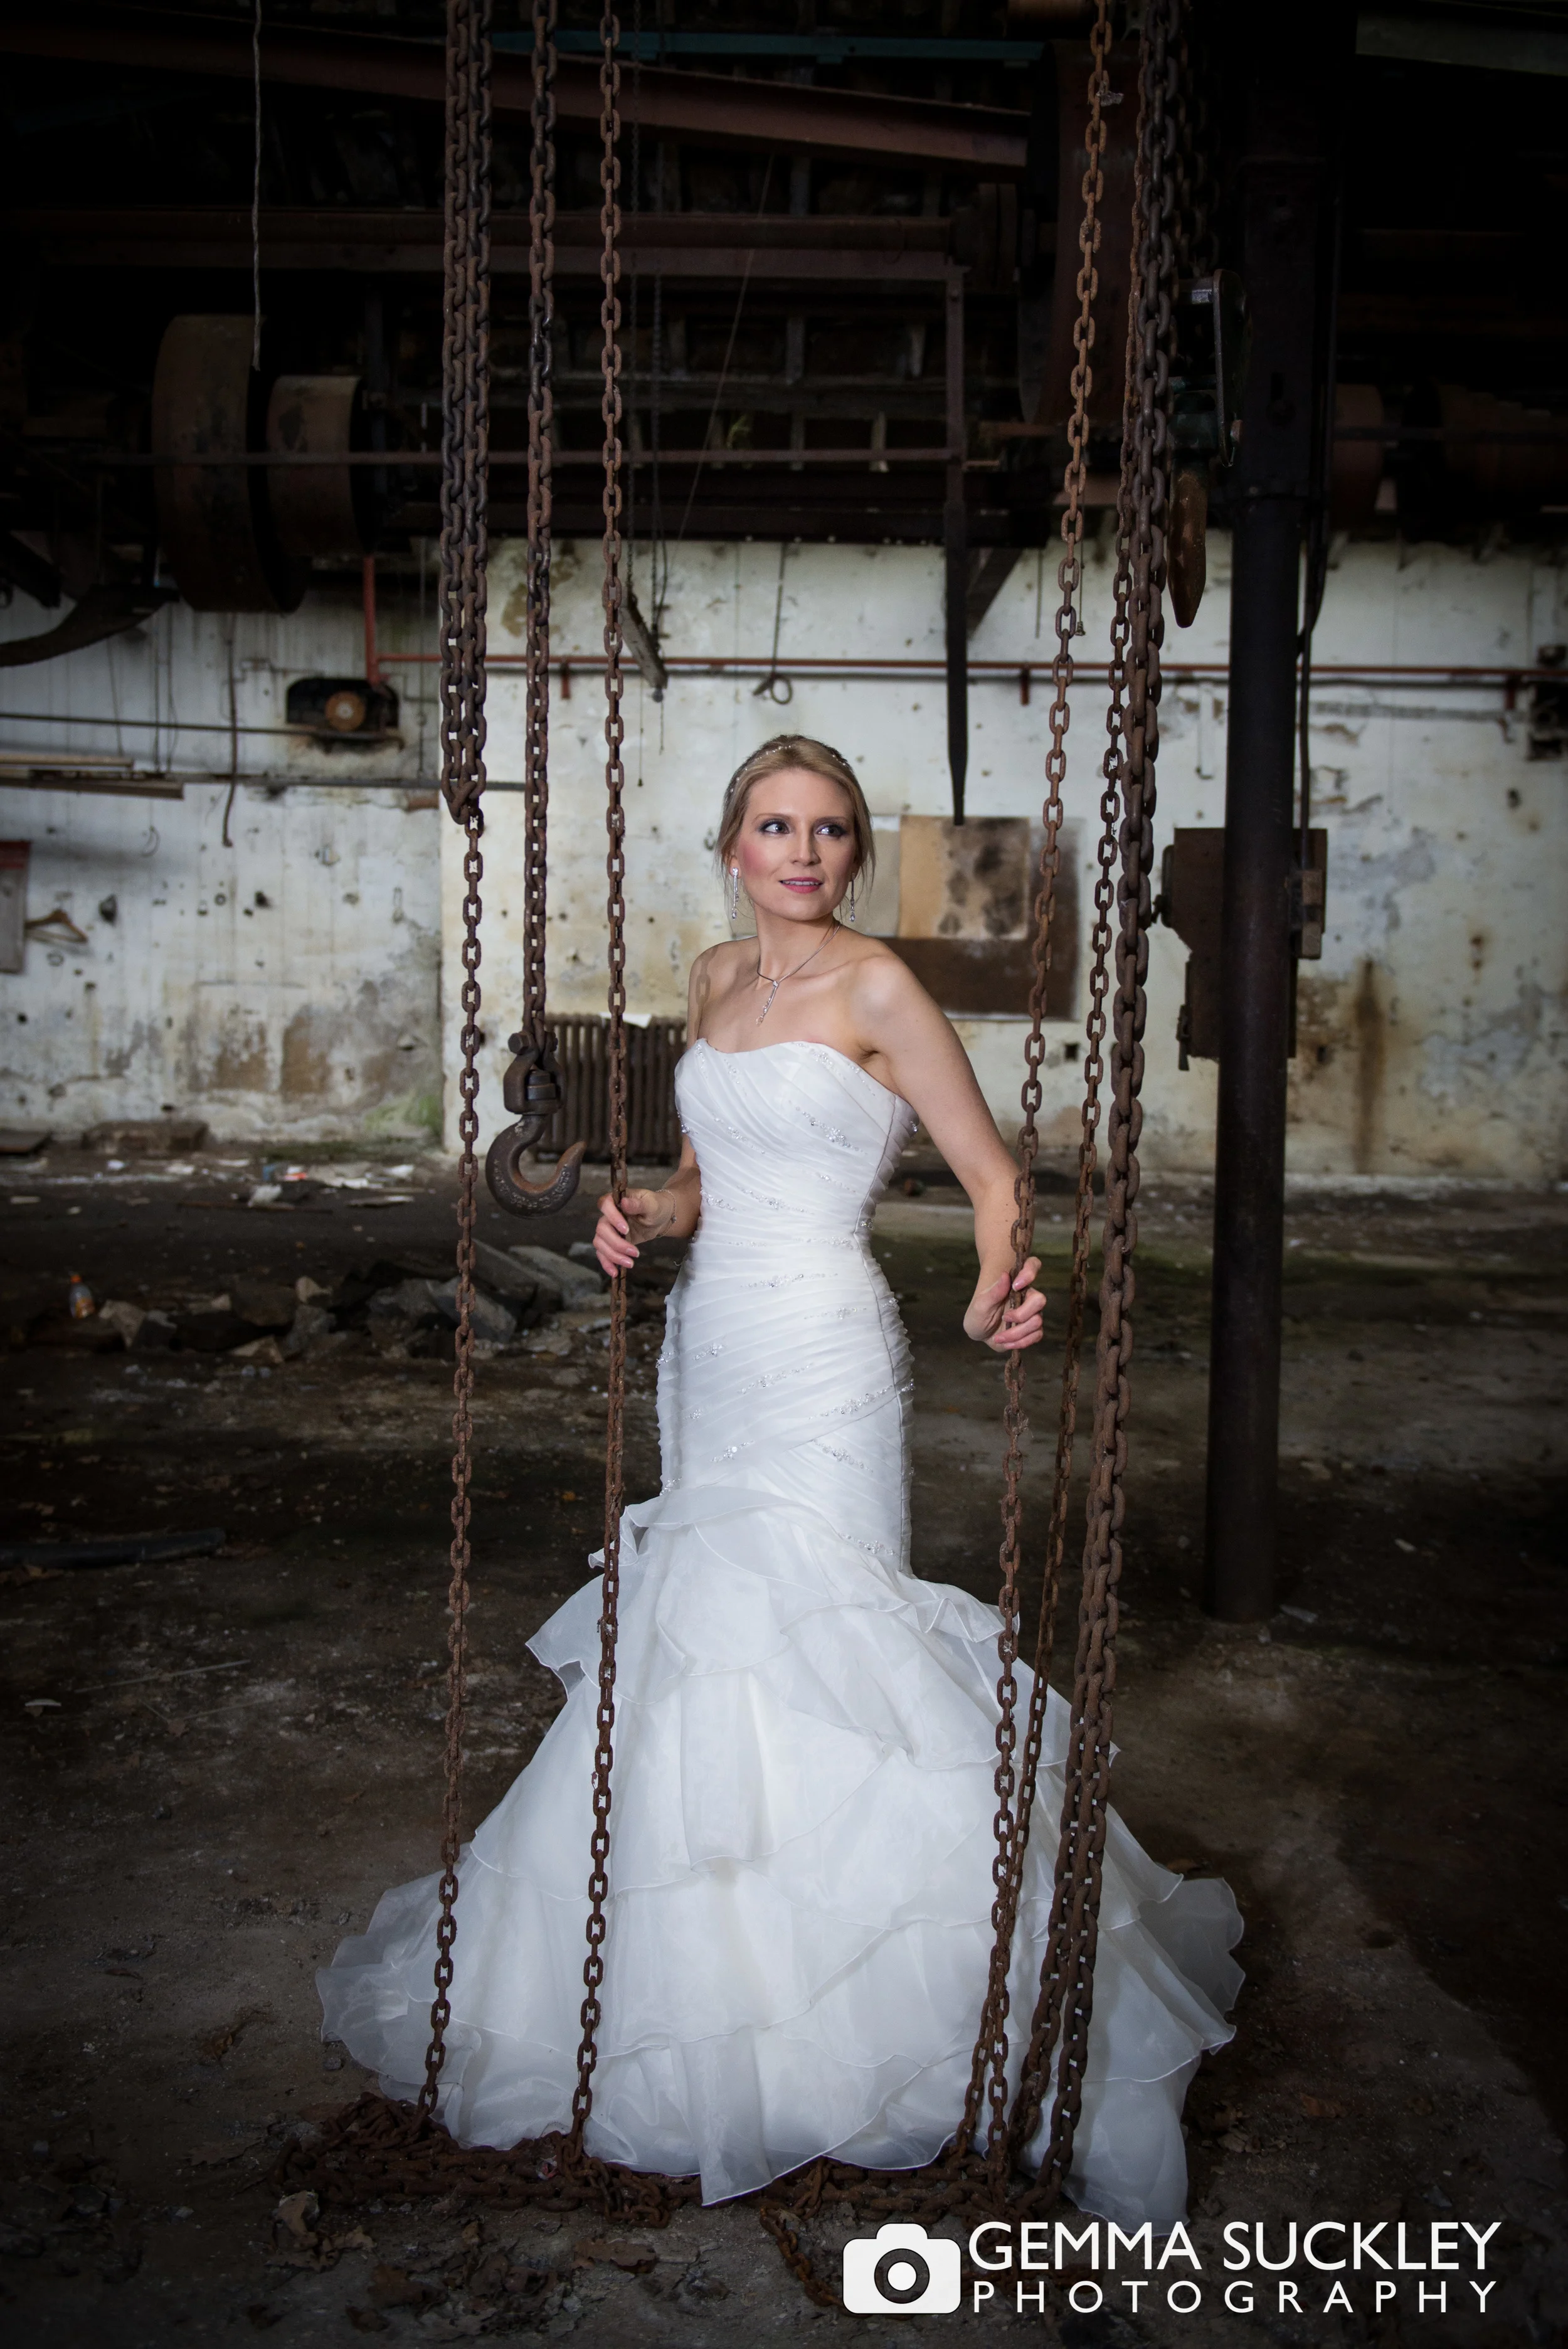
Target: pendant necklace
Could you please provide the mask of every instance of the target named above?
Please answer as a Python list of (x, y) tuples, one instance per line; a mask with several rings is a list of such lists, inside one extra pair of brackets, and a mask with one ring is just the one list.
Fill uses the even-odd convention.
[(791, 971), (781, 974), (770, 979), (761, 971), (759, 952), (756, 978), (769, 985), (770, 992), (755, 1023), (760, 1025), (766, 1019), (780, 985), (798, 975), (824, 949), (830, 937), (835, 934), (839, 926), (835, 922), (817, 948)]

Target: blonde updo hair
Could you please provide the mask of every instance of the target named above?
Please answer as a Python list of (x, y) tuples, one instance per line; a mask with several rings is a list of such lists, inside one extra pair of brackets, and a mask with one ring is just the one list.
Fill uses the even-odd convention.
[(851, 766), (840, 751), (819, 740), (789, 733), (770, 739), (742, 761), (726, 787), (715, 854), (721, 874), (726, 870), (745, 821), (747, 807), (755, 786), (768, 776), (786, 771), (807, 771), (841, 787), (848, 800), (855, 857), (851, 878), (871, 877), (874, 870), (875, 854), (872, 818), (861, 786)]

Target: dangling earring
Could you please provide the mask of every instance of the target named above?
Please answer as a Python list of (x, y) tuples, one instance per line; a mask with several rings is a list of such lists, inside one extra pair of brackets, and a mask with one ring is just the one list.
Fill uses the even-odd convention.
[(728, 873), (727, 905), (729, 924), (733, 926), (738, 918), (739, 896), (740, 886), (738, 866), (733, 864)]
[(848, 924), (852, 926), (857, 923), (855, 880), (851, 879), (847, 894), (846, 911)]

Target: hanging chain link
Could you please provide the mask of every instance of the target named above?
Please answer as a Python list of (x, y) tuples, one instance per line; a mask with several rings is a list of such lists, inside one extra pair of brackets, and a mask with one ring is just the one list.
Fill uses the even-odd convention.
[(465, 1707), (472, 1461), (473, 1332), (480, 1029), (487, 554), (490, 53), (490, 0), (449, 0), (447, 57), (444, 391), (440, 551), (442, 789), (449, 810), (465, 833), (459, 1093), (457, 1276), (448, 1688), (442, 1841), (431, 2031), (418, 2111), (426, 2121), (435, 2114), (450, 2012)]
[(528, 489), (527, 515), (524, 919), (524, 1004), (521, 1030), (526, 1041), (543, 1060), (548, 1049), (546, 1019), (547, 867), (553, 411), (552, 363), (555, 197), (556, 33), (558, 0), (534, 0), (531, 172), (530, 209), (530, 354), (527, 414)]
[[(1047, 993), (1052, 957), (1073, 665), (1072, 647), (1082, 574), (1083, 505), (1087, 472), (1088, 421), (1104, 179), (1106, 67), (1110, 40), (1108, 0), (1097, 0), (1088, 87), (1074, 348), (1059, 585), (1042, 850), (1034, 904), (1030, 1006), (1012, 1243), (1015, 1278), (1032, 1252)], [(1020, 1623), (1018, 1584), (1022, 1532), (1021, 1475), (1027, 1421), (1024, 1406), (1025, 1356), (1010, 1351), (1005, 1370), (1005, 1447), (997, 1696), (993, 1941), (986, 1992), (954, 2158), (963, 2162), (978, 2129), (982, 2094), (987, 2102), (986, 2156), (999, 2178), (1005, 2172), (1008, 2135), (1008, 1976), (1028, 1831), (1030, 1787), (1021, 1801), (1014, 1764), (1017, 1742), (1016, 1672)]]
[(443, 421), (440, 554), (442, 788), (451, 815), (463, 823), (483, 789), (489, 419), (490, 146), (490, 0), (449, 0), (446, 114), (448, 151), (444, 257)]
[(1137, 328), (1133, 402), (1134, 457), (1123, 792), (1107, 1145), (1106, 1204), (1095, 1403), (1078, 1640), (1056, 1883), (1041, 1986), (1014, 2127), (1020, 2145), (1031, 2137), (1051, 2051), (1061, 2038), (1050, 2146), (1026, 2205), (1049, 2204), (1070, 2170), (1087, 2058), (1109, 1795), (1135, 1283), (1136, 1205), (1152, 862), (1165, 524), (1170, 482), (1171, 361), (1176, 286), (1174, 113), (1180, 0), (1151, 0), (1144, 21), (1139, 149)]
[(523, 1163), (558, 1116), (563, 1093), (547, 1010), (547, 915), (551, 614), (552, 534), (555, 149), (558, 0), (533, 0), (527, 455), (523, 899), (523, 1008), (519, 1030), (508, 1040), (514, 1058), (502, 1081), (503, 1102), (518, 1121), (496, 1134), (486, 1161), (486, 1178), (496, 1203), (509, 1213), (530, 1216), (559, 1211), (576, 1192), (584, 1149), (581, 1143), (568, 1145), (552, 1172), (536, 1181)]
[[(1072, 1245), (1068, 1284), (1061, 1398), (1029, 1710), (1020, 1786), (1019, 1810), (1026, 1823), (1032, 1818), (1044, 1734), (1069, 1505), (1091, 1241), (1090, 1231), (1103, 1072), (1115, 883), (1113, 876), (1119, 848), (1126, 661), (1130, 632), (1130, 614), (1133, 469), (1131, 439), (1125, 416), (1118, 498), (1107, 730), (1090, 947), (1089, 993)], [(1136, 255), (1130, 285), (1125, 378), (1130, 388), (1136, 326)], [(1015, 2158), (1022, 2151), (1015, 2127), (1012, 2136)]]
[(1177, 197), (1174, 232), (1179, 277), (1197, 279), (1209, 275), (1215, 266), (1214, 214), (1216, 197), (1213, 177), (1209, 99), (1208, 57), (1201, 22), (1184, 18), (1177, 45), (1177, 76), (1174, 102), (1177, 148)]
[[(603, 448), (603, 617), (609, 964), (609, 1141), (612, 1195), (619, 1201), (626, 1188), (627, 1109), (624, 774), (623, 765), (621, 534), (622, 481), (620, 358), (619, 67), (614, 57), (620, 31), (613, 9), (606, 7), (601, 28), (602, 345)], [(618, 1271), (612, 1284), (608, 1366), (603, 1588), (587, 1932), (577, 2081), (573, 2098), (572, 2146), (580, 2151), (592, 2106), (604, 1971), (620, 1568), (627, 1303), (625, 1274)]]
[[(1070, 1314), (1047, 1582), (1060, 1570), (1105, 1040), (1111, 1033), (1109, 1160), (1092, 1458), (1063, 1827), (1046, 1963), (1011, 2129), (1006, 2116), (1006, 1950), (1000, 1998), (989, 1995), (957, 2158), (913, 2174), (869, 2171), (824, 2158), (779, 2183), (758, 2209), (784, 2259), (820, 2304), (839, 2306), (799, 2240), (799, 2222), (848, 2204), (865, 2217), (1001, 2208), (1006, 2197), (1005, 2156), (1034, 2133), (1059, 2030), (1060, 2072), (1049, 2155), (1037, 2182), (1010, 2206), (1020, 2213), (1049, 2205), (1070, 2168), (1089, 2021), (1109, 1775), (1130, 1358), (1167, 482), (1174, 232), (1174, 0), (1151, 0), (1144, 26), (1130, 319), (1107, 742)], [(612, 1290), (602, 1620), (583, 2029), (570, 2133), (504, 2152), (456, 2147), (432, 2119), (449, 2013), (468, 1584), (483, 728), (485, 349), (488, 341), (488, 0), (451, 0), (449, 29), (448, 406), (443, 481), (443, 787), (465, 830), (461, 1143), (449, 1714), (436, 1999), (426, 2081), (414, 2116), (377, 2096), (362, 2097), (324, 2130), (319, 2142), (288, 2149), (277, 2177), (340, 2202), (455, 2189), (505, 2205), (587, 2206), (660, 2226), (681, 2202), (696, 2198), (696, 2181), (640, 2177), (583, 2155), (605, 1979), (627, 1296), (624, 1276)], [(618, 37), (612, 10), (601, 26), (605, 730), (612, 1190), (623, 1196), (627, 1175), (622, 631)], [(1022, 1165), (1013, 1237), (1016, 1265), (1027, 1257), (1032, 1231), (1041, 1039), (1058, 859), (1071, 639), (1081, 575), (1084, 449), (1102, 186), (1106, 0), (1098, 0), (1045, 837), (1037, 896)], [(1008, 1492), (1004, 1504), (996, 1923), (1010, 1940), (1040, 1747), (1046, 1673), (1037, 1670), (1020, 1780), (1015, 1783), (1021, 1392), (1009, 1361)], [(1115, 994), (1108, 1024), (1112, 864), (1119, 848)], [(985, 2169), (964, 2164), (982, 2108), (988, 2102)], [(548, 531), (547, 432), (542, 447), (540, 517)], [(1043, 1613), (1036, 1661), (1049, 1661), (1049, 1612)], [(547, 379), (541, 385), (542, 431), (549, 418)]]

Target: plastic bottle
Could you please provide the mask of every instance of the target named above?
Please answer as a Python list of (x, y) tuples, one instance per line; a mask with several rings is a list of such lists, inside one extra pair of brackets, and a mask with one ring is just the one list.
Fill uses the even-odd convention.
[(97, 1312), (97, 1306), (90, 1288), (79, 1274), (74, 1273), (70, 1276), (67, 1295), (67, 1308), (72, 1320), (92, 1317)]

